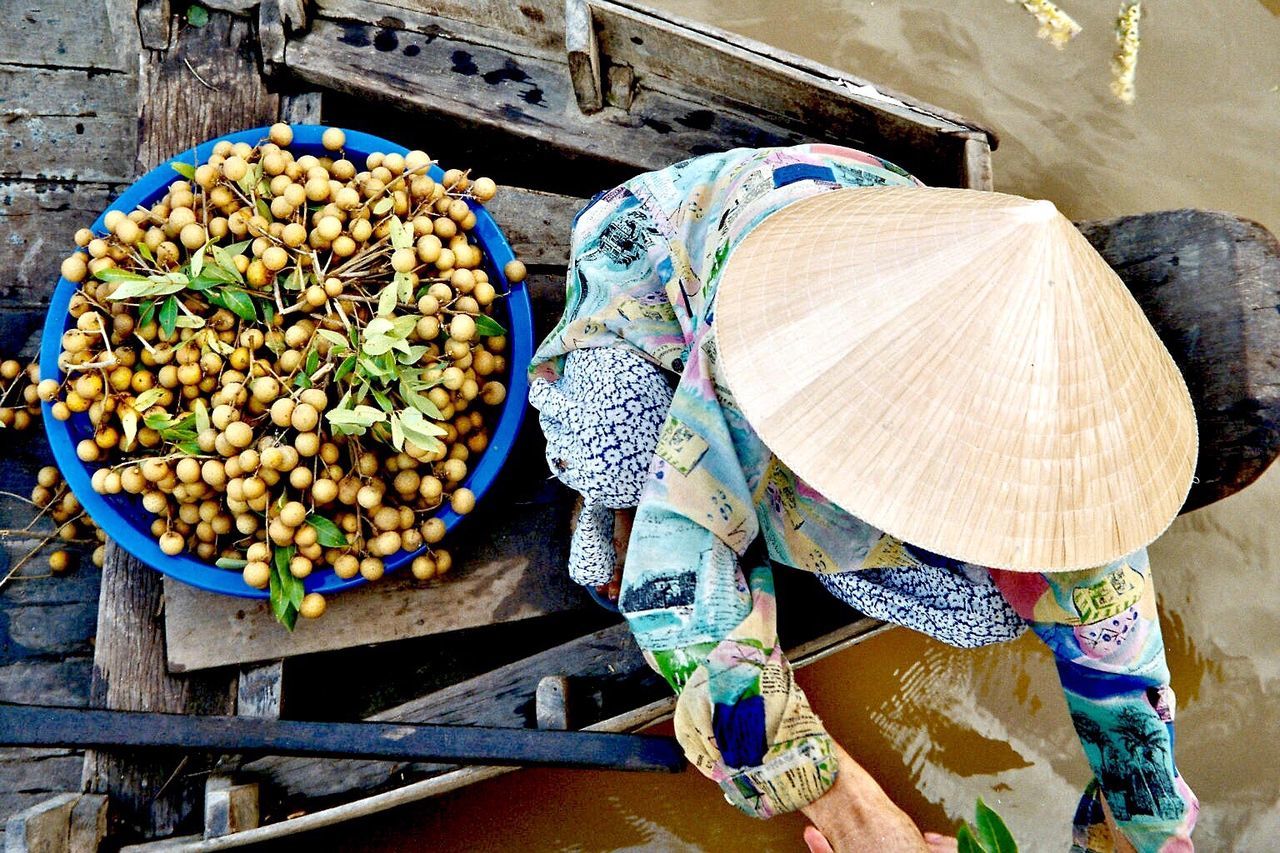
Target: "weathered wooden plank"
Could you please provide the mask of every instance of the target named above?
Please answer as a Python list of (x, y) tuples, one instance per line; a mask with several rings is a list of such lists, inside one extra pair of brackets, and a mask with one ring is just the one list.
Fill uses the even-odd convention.
[(967, 188), (984, 191), (990, 191), (994, 189), (994, 185), (992, 169), (991, 148), (989, 141), (985, 136), (976, 136), (966, 140), (964, 147), (964, 174), (963, 185)]
[[(613, 626), (508, 665), (481, 676), (374, 715), (370, 719), (389, 722), (447, 723), (523, 728), (535, 725), (533, 701), (539, 679), (546, 674), (569, 673), (580, 679), (606, 679), (617, 674), (629, 674), (656, 691), (661, 687), (657, 676), (651, 676), (625, 625)], [(253, 762), (243, 768), (270, 782), (275, 790), (287, 796), (312, 799), (376, 787), (403, 773), (437, 772), (439, 767), (353, 760), (333, 761), (310, 758), (267, 757)]]
[(585, 0), (566, 0), (565, 43), (571, 80), (579, 109), (586, 114), (597, 112), (603, 107), (603, 79), (601, 59), (595, 32), (590, 3)]
[(0, 706), (0, 744), (15, 745), (124, 748), (149, 752), (156, 749), (238, 751), (253, 755), (267, 754), (368, 759), (604, 769), (648, 772), (680, 772), (686, 763), (674, 738), (607, 733), (591, 734), (562, 731), (469, 725), (410, 725), (372, 721), (350, 722), (322, 722), (250, 718), (222, 715), (157, 713), (27, 706)]
[(1196, 407), (1200, 444), (1197, 478), (1183, 511), (1198, 508), (1242, 489), (1258, 477), (1280, 452), (1280, 243), (1262, 225), (1230, 215), (1191, 209), (1079, 224), (1082, 231), (1124, 279), (1181, 369)]
[[(653, 8), (641, 0), (590, 0), (597, 8), (623, 10), (635, 18), (641, 18), (659, 27), (682, 33), (693, 33), (717, 43), (767, 59), (817, 79), (837, 82), (846, 97), (852, 95), (878, 102), (885, 100), (908, 109), (913, 112), (985, 134), (995, 150), (1000, 139), (992, 128), (940, 106), (922, 101), (910, 95), (856, 76), (845, 70), (837, 69), (766, 43), (715, 26), (700, 20)], [(875, 93), (854, 91), (869, 86)]]
[(155, 50), (163, 50), (169, 48), (171, 17), (171, 6), (169, 0), (139, 0), (138, 5), (137, 17), (141, 43), (144, 48)]
[(224, 836), (258, 827), (260, 818), (258, 788), (256, 783), (235, 783), (228, 775), (212, 774), (206, 782), (205, 793), (204, 838), (214, 838)]
[[(420, 36), (365, 25), (319, 19), (303, 37), (288, 43), (285, 62), (297, 76), (317, 85), (418, 110), (429, 111), (539, 142), (574, 155), (639, 168), (656, 168), (694, 154), (742, 146), (786, 145), (806, 140), (804, 134), (779, 128), (755, 116), (725, 109), (706, 118), (705, 104), (695, 98), (655, 91), (639, 92), (629, 113), (618, 111), (582, 117), (562, 62), (519, 56), (507, 51), (440, 36)], [(477, 87), (477, 78), (489, 88), (483, 95)], [(411, 59), (401, 55), (407, 50), (414, 54)]]
[(106, 832), (107, 797), (99, 795), (66, 792), (57, 794), (15, 814), (5, 823), (4, 842), (6, 853), (84, 853), (97, 850)]
[(701, 103), (701, 110), (683, 120), (716, 123), (724, 110), (736, 110), (810, 139), (850, 145), (887, 158), (914, 173), (928, 184), (956, 186), (960, 177), (965, 136), (984, 130), (936, 107), (916, 105), (907, 98), (885, 93), (863, 80), (742, 37), (649, 10), (643, 6), (591, 0), (601, 52), (612, 63), (626, 64), (635, 71), (637, 92), (665, 91), (688, 94)]
[(0, 65), (0, 121), (5, 126), (0, 141), (0, 178), (15, 178), (120, 183), (132, 178), (137, 134), (137, 90), (134, 76), (122, 74), (96, 74), (82, 70), (67, 70)]
[[(182, 713), (229, 714), (234, 710), (234, 680), (225, 673), (179, 677), (169, 675), (165, 666), (161, 620), (161, 577), (110, 542), (103, 574), (98, 636), (89, 705), (94, 708)], [(175, 772), (182, 766), (195, 773), (201, 769), (201, 760), (174, 754), (139, 755), (112, 751), (88, 751), (85, 756), (83, 782), (86, 791), (110, 794), (122, 821), (131, 831), (147, 834), (171, 834), (198, 806), (201, 788)]]
[(58, 270), (62, 260), (74, 247), (73, 236), (76, 229), (90, 225), (119, 191), (114, 185), (58, 182), (0, 180), (0, 232), (6, 236), (0, 242), (0, 300), (7, 306), (41, 306), (46, 304), (58, 279)]
[(56, 702), (69, 705), (85, 705), (93, 662), (86, 656), (69, 656), (55, 660), (25, 660), (0, 667), (0, 701), (27, 704), (39, 702)]
[(563, 0), (399, 0), (316, 0), (317, 13), (334, 19), (376, 24), (380, 27), (402, 29), (405, 22), (428, 15), (437, 20), (434, 26), (441, 32), (466, 33), (474, 40), (497, 45), (518, 46), (547, 58), (562, 56), (564, 48), (565, 9)]
[(261, 0), (258, 12), (258, 26), (259, 44), (263, 73), (269, 76), (275, 76), (281, 68), (284, 58), (286, 40), (296, 32), (305, 30), (307, 22), (305, 0)]
[[(166, 582), (166, 627), (170, 670), (178, 672), (307, 654), (371, 643), (391, 641), (528, 618), (582, 606), (582, 596), (567, 583), (558, 580), (559, 566), (539, 558), (541, 553), (460, 557), (456, 575), (423, 585), (405, 572), (332, 598), (322, 621), (300, 623), (291, 634), (277, 624), (267, 603), (207, 594), (176, 582)], [(535, 518), (525, 514), (520, 520), (533, 531), (540, 529)], [(524, 544), (534, 545), (537, 533), (524, 538)]]
[(5, 853), (72, 853), (69, 845), (72, 813), (81, 795), (69, 792), (56, 795), (9, 818), (5, 826)]
[(517, 256), (528, 265), (549, 265), (563, 267), (568, 263), (568, 250), (573, 218), (588, 200), (582, 198), (503, 185), (495, 197), (484, 205), (503, 231)]
[(239, 673), (237, 689), (236, 714), (240, 716), (277, 718), (281, 716), (283, 680), (283, 661), (275, 661), (262, 665), (242, 668)]
[(143, 63), (140, 83), (141, 135), (137, 158), (141, 170), (148, 169), (178, 152), (211, 138), (235, 130), (274, 123), (279, 109), (279, 97), (267, 89), (255, 61), (257, 45), (252, 21), (215, 12), (204, 27), (183, 29), (174, 49), (163, 53), (151, 53)]
[(11, 5), (6, 4), (6, 25), (0, 29), (0, 63), (46, 67), (91, 69), (105, 71), (130, 72), (136, 62), (137, 30), (133, 0), (108, 0), (92, 3), (79, 3), (66, 0), (17, 0)]
[(285, 95), (280, 98), (279, 120), (293, 124), (320, 124), (322, 113), (322, 96), (320, 92), (311, 91)]

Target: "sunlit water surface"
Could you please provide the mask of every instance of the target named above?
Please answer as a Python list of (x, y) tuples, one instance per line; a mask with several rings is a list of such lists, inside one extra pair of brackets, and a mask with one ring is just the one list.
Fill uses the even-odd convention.
[[(1163, 0), (1148, 2), (1136, 105), (1118, 105), (1107, 90), (1113, 1), (1061, 0), (1086, 29), (1061, 53), (1035, 38), (1031, 18), (1001, 0), (687, 0), (658, 0), (657, 6), (791, 50), (985, 122), (1003, 137), (995, 158), (997, 189), (1053, 199), (1071, 218), (1098, 218), (1157, 209), (1200, 207), (1234, 211), (1280, 229), (1280, 0)], [(799, 678), (833, 733), (925, 828), (950, 830), (980, 795), (998, 806), (1026, 850), (1066, 849), (1070, 814), (1087, 773), (1046, 653), (1033, 638), (973, 652), (953, 650), (907, 631), (897, 630), (803, 670)], [(1203, 803), (1197, 842), (1202, 850), (1280, 850), (1280, 709), (1280, 472), (1274, 471), (1246, 492), (1182, 519), (1152, 549), (1175, 688), (1180, 698), (1178, 762)], [(338, 831), (326, 839), (342, 849), (527, 850), (801, 850), (802, 819), (793, 815), (762, 823), (739, 816), (702, 777), (526, 771)]]

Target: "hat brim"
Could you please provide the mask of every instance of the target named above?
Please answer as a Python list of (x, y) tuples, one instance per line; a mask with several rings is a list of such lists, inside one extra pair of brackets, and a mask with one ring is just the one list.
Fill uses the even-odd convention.
[(1074, 570), (1104, 564), (1149, 544), (1171, 524), (1190, 489), (1197, 452), (1196, 423), (1190, 396), (1175, 363), (1123, 283), (1079, 232), (1049, 203), (996, 193), (916, 187), (837, 189), (791, 204), (764, 220), (732, 250), (718, 285), (715, 310), (719, 368), (734, 401), (764, 442), (800, 478), (849, 513), (903, 540), (960, 561), (1018, 571)]

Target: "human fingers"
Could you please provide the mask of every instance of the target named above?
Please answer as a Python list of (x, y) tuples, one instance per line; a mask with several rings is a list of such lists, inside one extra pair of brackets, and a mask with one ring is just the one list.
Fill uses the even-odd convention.
[(931, 853), (956, 853), (958, 850), (958, 843), (956, 838), (942, 835), (938, 833), (928, 832), (924, 832), (923, 836), (927, 846)]
[(815, 826), (807, 826), (802, 837), (811, 853), (834, 853), (833, 849), (824, 835)]

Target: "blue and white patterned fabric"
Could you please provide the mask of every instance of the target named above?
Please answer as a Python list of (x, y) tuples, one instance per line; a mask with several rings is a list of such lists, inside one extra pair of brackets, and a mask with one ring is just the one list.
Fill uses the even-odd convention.
[(587, 587), (605, 584), (614, 576), (613, 510), (637, 506), (673, 392), (658, 368), (633, 349), (603, 348), (573, 352), (566, 359), (563, 377), (557, 383), (537, 383), (531, 390), (531, 404), (538, 409), (547, 441), (546, 456), (550, 468), (564, 483), (582, 495), (583, 505), (571, 540), (569, 572), (574, 581)]

